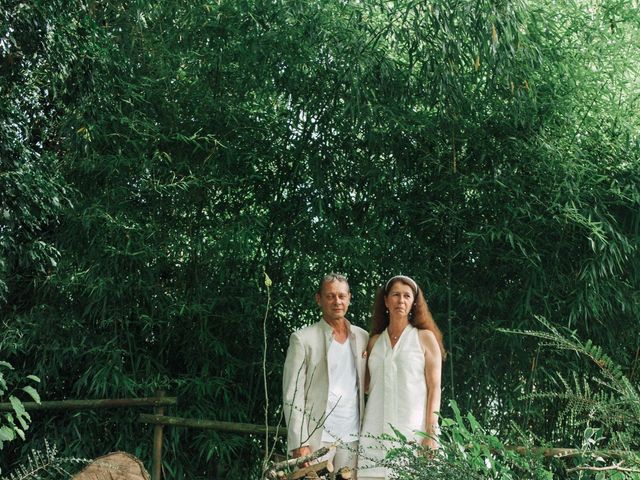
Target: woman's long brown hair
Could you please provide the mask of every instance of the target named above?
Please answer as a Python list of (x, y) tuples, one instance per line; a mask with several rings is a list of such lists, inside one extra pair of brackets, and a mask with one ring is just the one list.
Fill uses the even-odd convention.
[[(409, 322), (416, 328), (430, 330), (435, 336), (441, 351), (442, 358), (446, 360), (446, 351), (444, 346), (442, 333), (435, 322), (429, 309), (421, 289), (417, 286), (414, 302), (409, 314)], [(389, 291), (396, 283), (400, 282), (408, 286), (413, 289), (413, 285), (405, 281), (401, 278), (397, 278), (386, 288), (379, 288), (374, 302), (373, 315), (370, 334), (371, 336), (379, 334), (385, 330), (389, 324), (389, 315), (384, 301)]]

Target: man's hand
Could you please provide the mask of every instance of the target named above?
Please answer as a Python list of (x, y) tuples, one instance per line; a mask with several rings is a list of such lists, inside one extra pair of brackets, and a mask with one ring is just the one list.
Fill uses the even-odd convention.
[[(292, 458), (297, 458), (302, 457), (308, 455), (312, 453), (310, 447), (308, 446), (303, 446), (298, 448), (291, 451)], [(305, 467), (309, 466), (309, 462), (305, 462), (299, 466), (304, 467)]]

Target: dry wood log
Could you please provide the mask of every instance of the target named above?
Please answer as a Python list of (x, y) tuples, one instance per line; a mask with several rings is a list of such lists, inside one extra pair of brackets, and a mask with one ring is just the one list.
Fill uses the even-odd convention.
[(514, 446), (506, 446), (506, 450), (513, 450), (523, 455), (530, 453), (541, 455), (545, 457), (554, 457), (558, 458), (582, 456), (582, 455), (597, 456), (612, 458), (622, 458), (634, 452), (619, 450), (602, 450), (584, 451), (579, 449), (571, 448), (532, 447)]
[(141, 461), (134, 456), (124, 452), (114, 452), (98, 458), (80, 472), (73, 476), (71, 480), (151, 480)]
[(337, 442), (329, 446), (321, 448), (310, 454), (302, 457), (294, 458), (280, 462), (274, 463), (267, 467), (263, 473), (263, 478), (269, 480), (276, 480), (282, 477), (278, 477), (278, 472), (285, 470), (289, 470), (298, 467), (303, 464), (317, 459), (325, 455), (336, 448), (339, 442)]
[[(288, 475), (288, 480), (297, 480), (302, 478), (306, 478), (309, 474), (314, 474), (318, 477), (327, 473), (332, 473), (334, 469), (333, 464), (328, 460), (322, 462), (305, 467), (297, 470)], [(316, 477), (311, 476), (312, 479)]]

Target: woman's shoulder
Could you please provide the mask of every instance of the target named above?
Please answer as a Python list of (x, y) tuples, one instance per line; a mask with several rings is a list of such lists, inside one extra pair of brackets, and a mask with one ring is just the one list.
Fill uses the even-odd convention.
[(418, 337), (421, 345), (425, 353), (435, 353), (439, 352), (440, 348), (437, 340), (435, 334), (431, 330), (423, 329), (418, 329)]

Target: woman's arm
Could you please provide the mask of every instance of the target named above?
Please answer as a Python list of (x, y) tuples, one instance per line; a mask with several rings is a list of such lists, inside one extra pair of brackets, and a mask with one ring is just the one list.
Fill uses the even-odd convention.
[(438, 433), (438, 415), (440, 411), (441, 393), (441, 380), (442, 356), (439, 345), (433, 332), (426, 330), (420, 330), (419, 335), (420, 341), (423, 348), (425, 359), (425, 380), (427, 388), (427, 398), (425, 408), (425, 431), (429, 437), (425, 438), (422, 443), (426, 446), (432, 449), (438, 449), (437, 437)]

